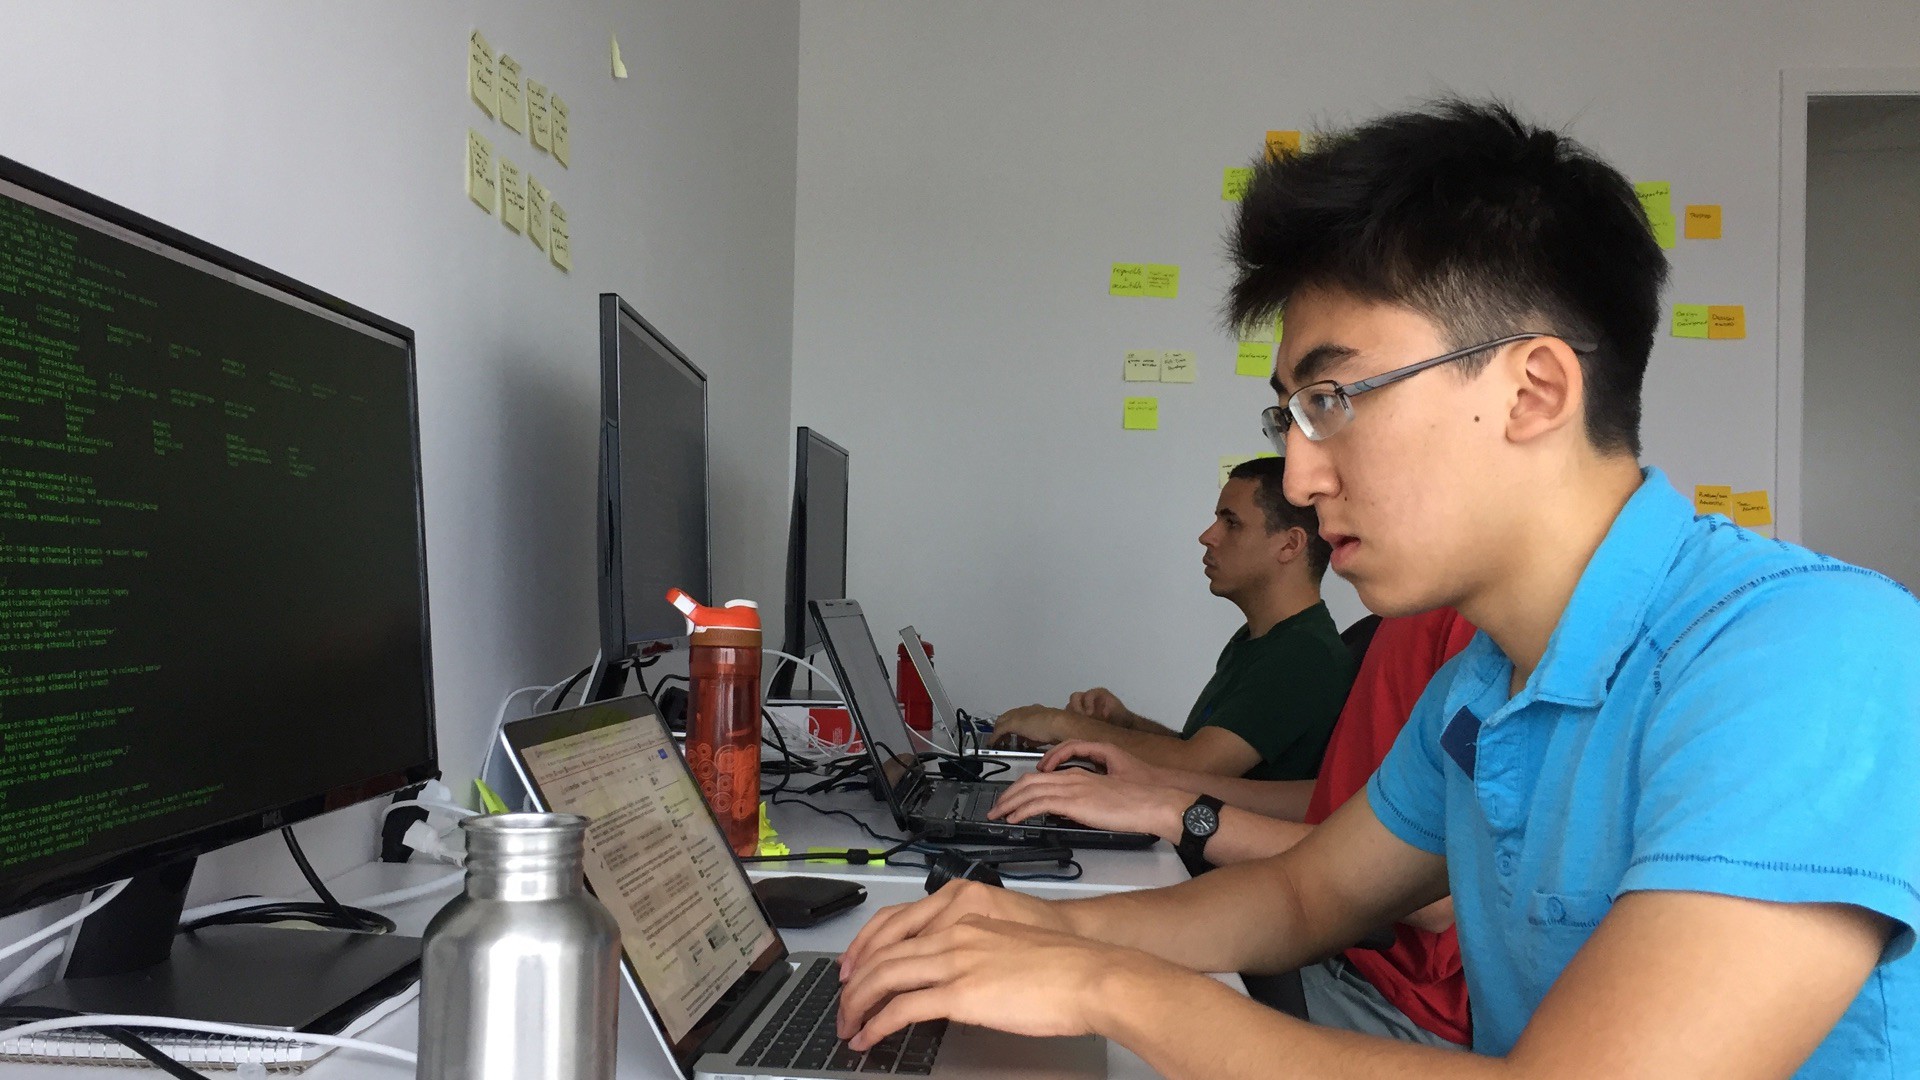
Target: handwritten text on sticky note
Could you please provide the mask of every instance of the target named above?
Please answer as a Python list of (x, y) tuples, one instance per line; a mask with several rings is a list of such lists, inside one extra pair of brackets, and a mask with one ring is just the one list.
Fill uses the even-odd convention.
[(1722, 206), (1715, 204), (1686, 205), (1684, 234), (1687, 239), (1722, 239)]
[(1708, 307), (1709, 327), (1708, 337), (1721, 340), (1742, 339), (1746, 337), (1744, 305), (1712, 305)]
[(1241, 341), (1238, 346), (1235, 369), (1237, 374), (1265, 379), (1273, 375), (1274, 347), (1273, 343), (1253, 341)]
[(1697, 514), (1704, 515), (1719, 513), (1731, 515), (1732, 505), (1732, 488), (1726, 485), (1697, 485), (1694, 494), (1694, 504)]
[(1736, 524), (1749, 528), (1767, 527), (1773, 524), (1769, 503), (1768, 493), (1764, 490), (1732, 494), (1731, 498), (1733, 511), (1732, 516)]
[(1245, 167), (1229, 167), (1224, 169), (1221, 198), (1226, 201), (1239, 201), (1243, 199), (1252, 180), (1254, 169)]
[(1157, 264), (1145, 265), (1144, 287), (1146, 296), (1151, 297), (1172, 299), (1177, 298), (1179, 282), (1180, 269), (1177, 265)]
[(1196, 380), (1197, 366), (1195, 353), (1191, 350), (1165, 350), (1162, 355), (1161, 372), (1161, 381), (1168, 383), (1191, 383)]
[(1112, 264), (1110, 278), (1109, 294), (1115, 296), (1137, 297), (1145, 295), (1145, 279), (1146, 269), (1143, 264)]
[(497, 75), (496, 54), (484, 35), (477, 29), (471, 33), (469, 43), (469, 87), (472, 98), (490, 116), (496, 115), (498, 110), (498, 93), (495, 80)]
[(1299, 153), (1301, 146), (1301, 133), (1296, 130), (1270, 130), (1266, 132), (1265, 144), (1268, 159), (1273, 160), (1287, 154)]
[(1158, 399), (1153, 397), (1129, 397), (1124, 399), (1123, 412), (1123, 430), (1158, 430)]
[(1163, 353), (1159, 350), (1127, 350), (1124, 359), (1124, 382), (1160, 382)]
[(1687, 304), (1676, 304), (1673, 311), (1672, 328), (1671, 332), (1673, 337), (1706, 339), (1709, 335), (1709, 305)]

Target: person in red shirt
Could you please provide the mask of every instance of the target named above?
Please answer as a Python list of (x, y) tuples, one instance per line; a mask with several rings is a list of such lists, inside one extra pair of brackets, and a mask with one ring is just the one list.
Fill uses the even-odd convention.
[[(1074, 740), (1052, 749), (1035, 772), (1012, 785), (995, 806), (991, 816), (1017, 822), (1040, 813), (1056, 813), (1098, 828), (1151, 832), (1177, 845), (1185, 834), (1184, 815), (1202, 794), (1221, 800), (1217, 828), (1201, 849), (1207, 864), (1218, 865), (1276, 855), (1294, 845), (1349, 798), (1360, 792), (1398, 735), (1432, 676), (1471, 640), (1476, 629), (1450, 608), (1414, 616), (1382, 620), (1367, 650), (1346, 703), (1336, 723), (1316, 781), (1264, 781), (1230, 778), (1151, 766), (1110, 745)], [(1393, 927), (1393, 944), (1378, 949), (1356, 948), (1300, 971), (1307, 1018), (1320, 1024), (1429, 1044), (1468, 1047), (1471, 1035), (1466, 989), (1449, 900), (1440, 900)], [(1105, 775), (1057, 766), (1071, 758), (1094, 761), (1106, 769)]]

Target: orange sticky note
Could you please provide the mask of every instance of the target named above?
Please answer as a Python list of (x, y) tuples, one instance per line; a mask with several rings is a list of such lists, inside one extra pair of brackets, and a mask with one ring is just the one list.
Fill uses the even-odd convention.
[(1684, 217), (1684, 236), (1688, 239), (1720, 239), (1722, 235), (1722, 207), (1716, 204), (1686, 205)]
[(1708, 337), (1714, 339), (1742, 339), (1746, 338), (1744, 309), (1744, 305), (1712, 305), (1708, 307), (1709, 320)]
[(1266, 134), (1265, 142), (1268, 159), (1273, 160), (1284, 154), (1298, 153), (1301, 148), (1301, 133), (1296, 130), (1268, 130)]
[(1731, 487), (1727, 485), (1697, 485), (1694, 494), (1694, 503), (1697, 514), (1704, 515), (1717, 513), (1731, 515), (1733, 497)]
[(1742, 527), (1753, 528), (1763, 527), (1772, 525), (1768, 494), (1765, 490), (1738, 493), (1731, 496), (1734, 522)]

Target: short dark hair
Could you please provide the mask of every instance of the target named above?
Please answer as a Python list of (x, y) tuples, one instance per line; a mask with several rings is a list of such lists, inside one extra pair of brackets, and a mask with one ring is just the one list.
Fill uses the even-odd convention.
[(1259, 457), (1236, 464), (1228, 473), (1228, 479), (1250, 480), (1256, 483), (1255, 501), (1262, 511), (1268, 534), (1299, 527), (1307, 534), (1307, 566), (1315, 581), (1323, 577), (1330, 561), (1332, 545), (1320, 536), (1317, 512), (1312, 506), (1302, 507), (1289, 502), (1284, 493), (1285, 458), (1277, 457)]
[[(1602, 452), (1638, 452), (1642, 383), (1660, 316), (1660, 292), (1669, 270), (1632, 185), (1620, 172), (1565, 135), (1524, 123), (1506, 105), (1449, 98), (1317, 139), (1308, 153), (1284, 154), (1257, 165), (1229, 241), (1237, 272), (1225, 313), (1235, 329), (1269, 319), (1303, 288), (1329, 288), (1366, 300), (1401, 304), (1435, 321), (1456, 349), (1529, 329), (1595, 344), (1580, 356), (1587, 390), (1585, 420), (1589, 442)], [(1464, 376), (1481, 370), (1489, 358), (1483, 354), (1459, 365)]]

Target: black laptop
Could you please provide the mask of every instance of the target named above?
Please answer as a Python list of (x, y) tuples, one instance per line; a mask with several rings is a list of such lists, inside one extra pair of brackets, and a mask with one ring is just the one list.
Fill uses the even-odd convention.
[(920, 751), (941, 752), (924, 739), (918, 740), (906, 724), (860, 606), (853, 600), (814, 600), (808, 605), (847, 707), (862, 738), (881, 787), (900, 828), (935, 839), (1025, 844), (1128, 848), (1150, 846), (1158, 838), (1149, 834), (1094, 829), (1054, 815), (1041, 815), (1016, 824), (988, 819), (987, 813), (1009, 782), (948, 779), (930, 775), (920, 761)]

